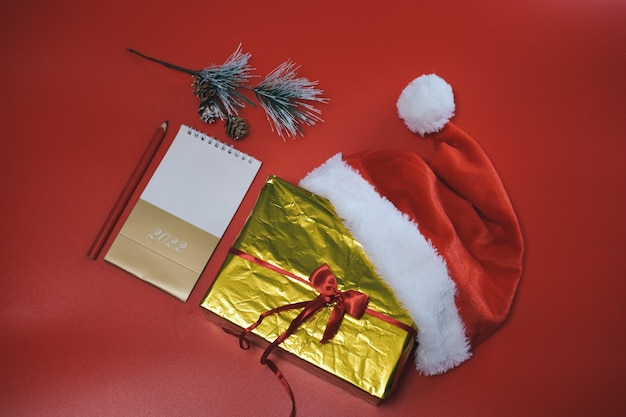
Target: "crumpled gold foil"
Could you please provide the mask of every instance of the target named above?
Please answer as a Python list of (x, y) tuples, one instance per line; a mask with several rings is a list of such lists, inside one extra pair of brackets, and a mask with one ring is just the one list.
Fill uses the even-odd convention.
[[(323, 262), (329, 265), (337, 279), (339, 290), (355, 289), (370, 296), (368, 307), (415, 328), (413, 320), (396, 299), (392, 291), (376, 273), (357, 242), (343, 224), (328, 201), (272, 175), (263, 188), (254, 209), (233, 246), (242, 251), (306, 279)], [(406, 331), (366, 313), (358, 320), (346, 314), (336, 336), (323, 345), (320, 341), (333, 306), (327, 306), (306, 322), (280, 345), (282, 349), (381, 400), (388, 396), (413, 346), (414, 338)], [(235, 255), (229, 254), (213, 284), (201, 304), (203, 308), (243, 329), (254, 323), (262, 312), (284, 305), (313, 299), (318, 295), (312, 287)], [(291, 310), (269, 316), (252, 332), (270, 343), (281, 334), (301, 310)]]

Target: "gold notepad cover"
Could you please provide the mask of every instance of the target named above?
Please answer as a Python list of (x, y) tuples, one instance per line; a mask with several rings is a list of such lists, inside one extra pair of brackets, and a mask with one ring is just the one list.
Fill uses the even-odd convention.
[(168, 150), (105, 256), (105, 260), (182, 300), (186, 301), (231, 220), (260, 168), (261, 162), (217, 140), (182, 124)]

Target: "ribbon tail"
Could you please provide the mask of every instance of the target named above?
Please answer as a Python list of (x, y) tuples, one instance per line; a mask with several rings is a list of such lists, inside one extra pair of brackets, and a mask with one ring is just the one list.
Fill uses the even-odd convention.
[(261, 363), (265, 364), (268, 356), (275, 348), (297, 330), (300, 325), (314, 315), (318, 311), (328, 303), (327, 297), (320, 295), (310, 302), (306, 302), (306, 306), (302, 312), (297, 317), (293, 319), (288, 328), (275, 339), (265, 350), (261, 358)]
[(342, 302), (336, 303), (330, 316), (325, 329), (320, 343), (326, 343), (336, 335), (339, 329), (345, 315), (345, 308)]
[(239, 336), (239, 340), (240, 348), (247, 350), (250, 346), (246, 336), (262, 323), (263, 319), (270, 315), (278, 313), (284, 311), (305, 307), (310, 304), (309, 300), (304, 302), (294, 303), (278, 307), (267, 311), (262, 313), (259, 317), (257, 321), (242, 331)]
[(291, 408), (290, 417), (296, 417), (296, 408), (295, 397), (291, 388), (285, 376), (271, 360), (267, 359), (265, 365), (272, 371), (279, 381), (287, 393), (291, 401)]

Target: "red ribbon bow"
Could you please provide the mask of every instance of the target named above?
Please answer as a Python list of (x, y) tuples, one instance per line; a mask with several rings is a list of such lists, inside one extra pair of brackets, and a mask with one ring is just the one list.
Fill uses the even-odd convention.
[(326, 343), (336, 335), (346, 313), (359, 320), (366, 310), (369, 300), (369, 296), (356, 290), (350, 290), (342, 291), (337, 288), (337, 280), (327, 264), (323, 264), (312, 273), (309, 279), (310, 283), (320, 294), (313, 300), (289, 304), (269, 310), (261, 314), (256, 322), (244, 330), (240, 336), (240, 346), (244, 349), (249, 349), (249, 344), (245, 336), (259, 325), (269, 315), (293, 309), (304, 308), (285, 331), (267, 347), (261, 359), (261, 363), (265, 363), (272, 350), (295, 332), (300, 325), (324, 307), (334, 303), (334, 307), (325, 329), (320, 343)]
[(322, 298), (326, 305), (336, 303), (329, 319), (320, 343), (325, 343), (336, 335), (346, 313), (355, 318), (360, 319), (366, 310), (369, 300), (369, 296), (356, 290), (352, 290), (340, 291), (337, 287), (337, 281), (327, 264), (323, 264), (312, 273), (310, 280), (314, 288), (321, 294), (316, 298)]

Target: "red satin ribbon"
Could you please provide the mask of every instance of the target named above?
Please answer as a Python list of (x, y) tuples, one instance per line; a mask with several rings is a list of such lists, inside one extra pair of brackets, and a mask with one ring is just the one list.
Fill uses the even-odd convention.
[[(307, 285), (313, 285), (312, 282), (263, 260), (256, 257), (233, 247), (228, 250), (232, 254), (240, 257), (246, 260), (298, 281)], [(405, 331), (415, 337), (417, 334), (416, 330), (411, 326), (377, 311), (373, 310), (369, 308), (365, 308), (365, 313), (388, 323)]]
[(306, 321), (327, 305), (334, 304), (333, 310), (327, 323), (320, 343), (326, 343), (336, 335), (346, 313), (359, 320), (365, 312), (403, 329), (415, 336), (415, 329), (397, 320), (367, 308), (370, 296), (355, 290), (340, 291), (337, 287), (337, 280), (328, 265), (324, 264), (317, 268), (310, 276), (308, 281), (300, 277), (232, 247), (229, 252), (266, 268), (313, 286), (320, 294), (312, 300), (288, 304), (274, 308), (260, 314), (259, 318), (254, 324), (243, 330), (239, 336), (239, 344), (242, 349), (249, 349), (250, 344), (246, 337), (253, 330), (260, 325), (264, 318), (270, 315), (289, 310), (303, 308), (296, 318), (292, 320), (288, 328), (275, 339), (265, 350), (261, 357), (260, 363), (268, 366), (279, 380), (290, 397), (292, 405), (290, 416), (295, 417), (295, 398), (288, 382), (280, 370), (268, 357), (274, 349), (291, 335)]
[(303, 309), (286, 330), (267, 347), (261, 357), (260, 363), (268, 366), (279, 380), (289, 395), (292, 405), (290, 416), (295, 417), (295, 398), (288, 382), (282, 373), (274, 363), (268, 359), (269, 354), (281, 343), (296, 331), (298, 327), (325, 306), (335, 303), (320, 343), (325, 343), (335, 336), (346, 313), (358, 319), (363, 315), (369, 301), (369, 296), (355, 290), (340, 291), (337, 287), (337, 281), (327, 264), (323, 264), (310, 275), (310, 282), (319, 294), (314, 300), (288, 304), (269, 310), (261, 314), (257, 322), (242, 331), (239, 337), (239, 344), (242, 349), (249, 349), (250, 345), (246, 337), (254, 329), (269, 315), (293, 309), (303, 308)]
[(310, 275), (310, 282), (320, 294), (313, 300), (284, 305), (267, 311), (261, 314), (256, 322), (244, 330), (240, 337), (240, 345), (245, 346), (245, 336), (257, 327), (269, 315), (293, 309), (304, 308), (297, 317), (293, 319), (289, 327), (276, 339), (268, 346), (261, 360), (263, 364), (271, 351), (297, 330), (300, 325), (324, 307), (334, 303), (334, 307), (320, 342), (325, 343), (335, 336), (346, 313), (358, 319), (364, 314), (370, 296), (355, 290), (340, 291), (337, 287), (337, 281), (327, 264), (323, 264)]

